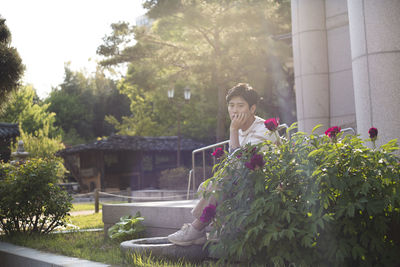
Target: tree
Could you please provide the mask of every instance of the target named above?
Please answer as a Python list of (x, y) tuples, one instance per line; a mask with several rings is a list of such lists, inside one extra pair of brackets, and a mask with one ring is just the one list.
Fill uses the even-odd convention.
[[(104, 39), (105, 43), (98, 48), (98, 53), (105, 56), (105, 60), (100, 63), (104, 66), (114, 66), (121, 63), (130, 63), (126, 79), (126, 83), (131, 83), (137, 89), (124, 93), (132, 95), (142, 92), (155, 95), (166, 94), (166, 89), (183, 83), (190, 84), (196, 88), (195, 92), (203, 103), (191, 103), (196, 111), (202, 105), (203, 113), (212, 118), (217, 117), (214, 123), (217, 141), (226, 138), (226, 111), (225, 98), (226, 90), (238, 82), (249, 82), (257, 89), (268, 103), (274, 103), (278, 97), (274, 87), (274, 81), (276, 66), (270, 63), (276, 60), (281, 71), (290, 58), (290, 47), (281, 44), (277, 45), (272, 36), (290, 30), (290, 22), (283, 4), (271, 1), (145, 1), (145, 7), (149, 8), (148, 15), (156, 20), (151, 27), (130, 27), (125, 23), (112, 25), (114, 33)], [(268, 114), (277, 115), (276, 105), (264, 105)], [(137, 42), (133, 46), (129, 44), (133, 34)], [(185, 123), (186, 127), (195, 123)]]
[(92, 125), (95, 136), (104, 136), (109, 135), (115, 132), (114, 127), (110, 124), (105, 121), (105, 116), (112, 116), (119, 121), (124, 116), (130, 116), (129, 100), (127, 96), (120, 93), (117, 87), (117, 83), (114, 81), (106, 77), (102, 69), (98, 68), (96, 72), (94, 77), (95, 89), (94, 102), (96, 103), (94, 106), (94, 119)]
[(11, 40), (11, 34), (5, 22), (6, 20), (0, 16), (0, 109), (6, 101), (7, 96), (18, 88), (19, 82), (24, 70), (24, 65), (23, 67), (22, 61), (16, 49), (10, 46)]
[(0, 113), (0, 121), (11, 123), (19, 123), (22, 130), (26, 133), (35, 136), (40, 136), (39, 131), (45, 131), (45, 136), (52, 138), (61, 134), (60, 129), (54, 125), (56, 120), (56, 114), (48, 110), (50, 104), (41, 104), (38, 100), (35, 89), (32, 86), (29, 85), (25, 86), (21, 86), (18, 90), (10, 94), (9, 101), (4, 108), (3, 112)]
[(113, 130), (111, 126), (105, 123), (104, 119), (106, 115), (113, 115), (118, 120), (124, 115), (129, 114), (129, 104), (126, 96), (120, 95), (116, 87), (115, 82), (105, 77), (104, 73), (99, 68), (93, 76), (87, 75), (85, 73), (71, 70), (68, 63), (65, 66), (65, 75), (64, 82), (52, 90), (49, 97), (45, 99), (45, 103), (49, 104), (49, 110), (57, 114), (56, 120), (55, 124), (63, 129), (64, 132), (63, 141), (70, 145), (87, 142), (99, 137), (111, 134)]
[(0, 116), (0, 121), (19, 124), (21, 134), (13, 145), (13, 150), (17, 151), (17, 145), (19, 140), (23, 140), (25, 150), (29, 152), (31, 158), (53, 158), (58, 162), (61, 172), (65, 171), (65, 169), (62, 165), (62, 160), (54, 156), (55, 152), (64, 148), (61, 138), (62, 130), (55, 125), (56, 118), (56, 114), (48, 111), (49, 104), (44, 104), (40, 102), (33, 87), (29, 85), (27, 86), (21, 86), (19, 90), (11, 93), (9, 100)]

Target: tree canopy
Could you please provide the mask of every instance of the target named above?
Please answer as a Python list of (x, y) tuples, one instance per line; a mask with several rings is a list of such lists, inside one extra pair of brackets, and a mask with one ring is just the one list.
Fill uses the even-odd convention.
[[(48, 110), (49, 104), (44, 104), (38, 97), (34, 88), (30, 85), (23, 86), (21, 85), (18, 90), (11, 93), (7, 102), (2, 112), (0, 112), (0, 121), (11, 123), (18, 123), (19, 125), (21, 135), (17, 138), (17, 142), (13, 143), (13, 150), (17, 149), (18, 140), (23, 140), (25, 150), (30, 153), (30, 157), (53, 158), (56, 151), (64, 148), (61, 138), (62, 130), (55, 125), (56, 118), (56, 114)], [(57, 159), (59, 163), (60, 171), (65, 170), (61, 163), (60, 159)]]
[[(11, 121), (21, 120), (24, 129), (33, 134), (40, 126), (34, 118), (25, 111), (17, 110), (31, 100), (30, 109), (36, 108), (38, 113), (55, 114), (50, 116), (52, 121), (49, 131), (50, 136), (57, 136), (52, 130), (62, 132), (62, 141), (68, 145), (91, 141), (96, 138), (109, 135), (116, 131), (121, 134), (147, 136), (176, 135), (178, 125), (176, 120), (180, 119), (181, 132), (184, 136), (208, 143), (222, 140), (228, 137), (227, 127), (229, 123), (226, 111), (225, 95), (228, 89), (240, 82), (249, 82), (263, 98), (258, 107), (258, 115), (265, 117), (279, 116), (281, 121), (289, 124), (295, 120), (295, 104), (290, 45), (275, 36), (290, 32), (290, 1), (254, 0), (220, 1), (206, 0), (150, 0), (143, 3), (148, 10), (147, 16), (151, 19), (147, 25), (132, 26), (125, 22), (111, 24), (112, 33), (104, 37), (104, 43), (97, 48), (97, 54), (104, 56), (95, 73), (89, 75), (82, 71), (74, 71), (66, 63), (64, 81), (56, 87), (44, 101), (35, 106), (36, 96), (29, 100), (26, 90), (18, 105), (14, 106), (7, 116), (14, 116)], [(105, 70), (117, 70), (122, 66), (128, 66), (122, 78), (111, 79), (105, 76)], [(191, 100), (185, 101), (183, 97), (184, 88), (191, 88)], [(168, 99), (167, 91), (172, 88), (176, 91), (173, 99)], [(23, 118), (17, 117), (25, 113)], [(9, 41), (9, 37), (3, 39)]]
[(10, 46), (11, 40), (11, 34), (6, 24), (6, 20), (0, 16), (0, 108), (3, 106), (7, 97), (10, 93), (18, 88), (20, 77), (21, 79), (24, 69), (24, 65), (23, 67), (22, 61), (16, 49)]
[(22, 130), (27, 133), (36, 136), (38, 136), (41, 130), (46, 132), (46, 136), (51, 137), (55, 137), (61, 134), (60, 130), (54, 125), (56, 119), (55, 118), (56, 114), (48, 110), (49, 104), (40, 103), (35, 90), (30, 84), (26, 86), (20, 86), (18, 91), (13, 92), (9, 97), (9, 99), (3, 110), (0, 114), (0, 121), (11, 123), (19, 123)]
[(97, 137), (109, 135), (113, 132), (112, 126), (106, 123), (104, 119), (106, 115), (112, 115), (118, 119), (122, 116), (129, 114), (129, 103), (126, 96), (119, 94), (115, 82), (105, 77), (104, 73), (99, 69), (93, 76), (87, 75), (83, 72), (71, 70), (69, 64), (65, 64), (65, 75), (64, 82), (53, 89), (49, 96), (45, 101), (49, 106), (49, 111), (53, 112), (57, 114), (55, 124), (63, 129), (64, 133), (63, 139), (65, 143), (72, 145), (91, 141)]
[[(165, 134), (174, 132), (176, 109), (183, 110), (183, 132), (187, 135), (197, 135), (201, 133), (216, 137), (213, 141), (226, 138), (226, 111), (225, 96), (227, 89), (239, 82), (249, 82), (263, 97), (265, 101), (258, 106), (262, 116), (279, 116), (281, 99), (286, 96), (290, 106), (294, 101), (293, 88), (290, 83), (292, 72), (290, 67), (291, 53), (289, 46), (273, 38), (277, 34), (290, 32), (290, 17), (288, 4), (274, 1), (145, 1), (144, 6), (149, 8), (148, 16), (153, 20), (152, 24), (136, 27), (123, 22), (112, 25), (113, 33), (104, 38), (104, 43), (98, 49), (98, 53), (105, 57), (101, 64), (106, 67), (112, 67), (128, 63), (128, 72), (119, 89), (131, 99), (132, 117), (124, 117), (123, 123), (115, 124), (120, 132), (126, 132), (136, 126), (132, 134), (145, 134), (149, 132), (137, 126), (139, 121), (144, 122), (152, 129)], [(191, 87), (193, 97), (190, 101), (190, 105), (168, 103), (167, 90), (175, 87), (178, 92), (187, 86)], [(289, 123), (294, 120), (294, 105), (289, 110)]]

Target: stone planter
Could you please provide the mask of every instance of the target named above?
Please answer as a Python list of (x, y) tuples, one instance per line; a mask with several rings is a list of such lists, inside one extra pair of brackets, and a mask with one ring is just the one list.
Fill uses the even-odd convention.
[(153, 256), (159, 257), (170, 258), (175, 259), (184, 258), (191, 261), (198, 261), (203, 260), (209, 256), (207, 249), (203, 250), (203, 245), (179, 246), (175, 245), (169, 242), (168, 237), (153, 237), (151, 238), (147, 238), (131, 240), (122, 242), (120, 245), (121, 250), (125, 253), (130, 253), (128, 252), (144, 254), (142, 253), (150, 254)]

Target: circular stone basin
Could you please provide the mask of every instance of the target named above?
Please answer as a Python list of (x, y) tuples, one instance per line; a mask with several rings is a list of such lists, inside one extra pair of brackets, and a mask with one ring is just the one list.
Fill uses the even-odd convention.
[(207, 249), (203, 250), (203, 245), (178, 246), (170, 242), (167, 237), (155, 237), (149, 238), (136, 239), (122, 242), (120, 245), (121, 250), (125, 253), (129, 252), (150, 254), (154, 256), (158, 256), (170, 258), (185, 258), (188, 260), (196, 261), (204, 259), (208, 257), (208, 253)]

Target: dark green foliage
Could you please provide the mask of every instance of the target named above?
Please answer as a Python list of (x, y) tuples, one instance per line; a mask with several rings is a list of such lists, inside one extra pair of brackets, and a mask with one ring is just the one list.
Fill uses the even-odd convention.
[(11, 38), (11, 34), (5, 22), (6, 20), (0, 16), (0, 106), (5, 103), (6, 98), (8, 94), (17, 89), (19, 81), (22, 76), (24, 69), (21, 59), (16, 49), (10, 46)]
[(111, 115), (115, 117), (117, 121), (124, 115), (129, 115), (129, 101), (127, 97), (118, 92), (115, 82), (105, 77), (104, 73), (99, 70), (92, 76), (87, 76), (81, 72), (75, 72), (71, 70), (68, 64), (65, 67), (65, 77), (64, 81), (58, 88), (54, 88), (49, 97), (44, 101), (48, 105), (48, 110), (58, 115), (55, 118), (55, 125), (61, 128), (64, 131), (63, 138), (64, 143), (71, 145), (88, 142), (96, 138), (110, 135), (113, 131), (112, 126), (106, 123), (104, 119), (106, 115)]
[[(400, 248), (400, 239), (398, 234), (400, 205), (400, 172), (399, 157), (391, 153), (398, 148), (395, 139), (377, 150), (367, 148), (358, 136), (349, 136), (342, 137), (339, 133), (339, 141), (335, 143), (327, 137), (321, 137), (298, 132), (292, 136), (291, 141), (283, 140), (281, 147), (269, 142), (254, 147), (250, 146), (244, 148), (239, 160), (235, 154), (224, 160), (218, 167), (218, 171), (213, 179), (222, 183), (222, 192), (217, 210), (216, 228), (221, 238), (220, 242), (211, 247), (212, 251), (224, 255), (224, 259), (239, 259), (252, 265), (287, 266), (292, 263), (298, 266), (394, 266), (398, 260), (398, 252)], [(243, 166), (254, 153), (264, 153), (265, 167), (252, 171)]]
[(57, 227), (65, 224), (64, 220), (72, 206), (71, 201), (72, 198), (63, 190), (55, 184), (57, 181), (57, 173), (59, 169), (57, 160), (51, 159), (30, 159), (26, 163), (14, 165), (1, 163), (0, 166), (0, 230), (7, 234), (12, 234), (20, 232), (33, 233), (48, 233)]
[[(0, 113), (0, 121), (12, 123), (18, 123), (20, 126), (20, 135), (12, 146), (14, 151), (17, 149), (18, 141), (23, 140), (25, 150), (29, 152), (29, 157), (33, 158), (40, 157), (54, 157), (54, 153), (59, 150), (65, 148), (61, 140), (61, 129), (54, 125), (56, 120), (55, 113), (48, 111), (49, 104), (43, 104), (37, 97), (35, 90), (32, 86), (20, 86), (18, 91), (16, 91), (10, 94), (9, 100)], [(63, 176), (65, 171), (60, 171), (60, 179)], [(60, 166), (62, 166), (62, 161), (58, 159)]]
[(142, 223), (144, 219), (138, 211), (135, 216), (129, 215), (121, 217), (119, 222), (114, 225), (108, 229), (108, 235), (112, 240), (116, 240), (120, 242), (125, 240), (136, 239), (144, 236), (145, 228)]
[(37, 137), (41, 135), (40, 131), (43, 131), (44, 136), (51, 138), (56, 138), (61, 134), (60, 129), (54, 126), (56, 113), (48, 112), (49, 104), (44, 104), (37, 100), (37, 95), (35, 89), (31, 86), (20, 86), (18, 91), (14, 92), (10, 95), (8, 103), (4, 107), (3, 112), (0, 112), (0, 121), (12, 123), (18, 123), (23, 131), (27, 134)]

